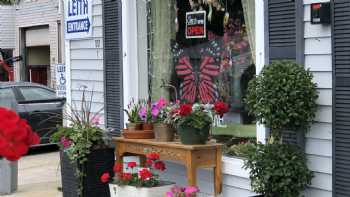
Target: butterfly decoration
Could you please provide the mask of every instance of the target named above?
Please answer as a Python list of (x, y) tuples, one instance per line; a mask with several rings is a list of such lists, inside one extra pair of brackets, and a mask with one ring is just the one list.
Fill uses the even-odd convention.
[(200, 44), (196, 46), (188, 48), (182, 48), (177, 44), (174, 45), (172, 50), (173, 50), (175, 65), (175, 69), (177, 76), (181, 79), (180, 90), (180, 98), (185, 101), (189, 103), (194, 103), (198, 101), (202, 103), (212, 103), (216, 101), (219, 97), (218, 89), (215, 83), (215, 77), (220, 76), (220, 67), (221, 55), (223, 50), (219, 41), (213, 40), (215, 41), (210, 41), (204, 44)]

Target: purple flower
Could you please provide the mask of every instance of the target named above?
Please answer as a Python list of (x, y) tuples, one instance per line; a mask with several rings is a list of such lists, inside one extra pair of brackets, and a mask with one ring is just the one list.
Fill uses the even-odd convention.
[(65, 150), (67, 148), (68, 148), (72, 145), (72, 141), (68, 138), (67, 139), (65, 136), (61, 137), (60, 142), (63, 146)]
[(155, 118), (157, 117), (159, 113), (159, 109), (155, 107), (156, 108), (152, 108), (151, 114), (152, 112), (152, 117)]
[(167, 102), (165, 98), (163, 97), (159, 97), (161, 98), (157, 101), (157, 105), (158, 109), (163, 108), (165, 105), (166, 107)]
[(146, 121), (147, 117), (147, 108), (146, 107), (142, 107), (139, 112), (139, 117), (144, 121)]

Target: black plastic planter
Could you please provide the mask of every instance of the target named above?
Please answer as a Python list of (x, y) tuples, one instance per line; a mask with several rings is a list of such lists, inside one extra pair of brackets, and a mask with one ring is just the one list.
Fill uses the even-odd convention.
[(109, 172), (112, 173), (115, 160), (114, 159), (114, 149), (98, 149), (100, 150), (95, 150), (88, 156), (88, 160), (83, 166), (79, 166), (83, 169), (86, 176), (83, 181), (83, 196), (79, 196), (78, 191), (78, 185), (79, 183), (75, 173), (78, 164), (73, 164), (69, 159), (65, 153), (61, 151), (60, 158), (61, 156), (61, 165), (62, 187), (63, 197), (110, 197), (109, 189), (107, 184), (102, 184), (100, 180), (101, 175), (105, 172)]

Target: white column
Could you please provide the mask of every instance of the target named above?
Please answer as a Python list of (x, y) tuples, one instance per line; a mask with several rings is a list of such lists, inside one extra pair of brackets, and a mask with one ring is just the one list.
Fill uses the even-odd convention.
[[(256, 31), (256, 73), (259, 74), (264, 66), (265, 64), (265, 30), (264, 9), (264, 0), (255, 0), (255, 17), (256, 25), (255, 23)], [(257, 141), (263, 143), (267, 142), (266, 141), (266, 134), (267, 130), (264, 126), (264, 125), (257, 124)]]
[[(123, 44), (122, 42), (123, 48), (123, 90), (124, 108), (126, 109), (129, 102), (132, 98), (138, 99), (139, 97), (138, 92), (139, 94), (138, 87), (139, 82), (138, 71), (138, 65), (137, 34), (137, 23), (136, 0), (122, 0), (122, 28)], [(124, 114), (124, 123), (128, 121), (126, 114)]]

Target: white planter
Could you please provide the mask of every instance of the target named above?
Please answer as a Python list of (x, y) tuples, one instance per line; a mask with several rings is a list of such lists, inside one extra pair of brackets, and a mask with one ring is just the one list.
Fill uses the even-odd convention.
[(162, 186), (149, 188), (139, 188), (131, 186), (120, 186), (113, 184), (109, 184), (110, 191), (111, 197), (164, 197), (166, 193), (166, 192), (170, 191), (170, 189), (176, 184), (173, 184), (169, 183)]
[(18, 162), (12, 162), (8, 161), (5, 159), (0, 159), (0, 195), (9, 194), (10, 194), (16, 191), (17, 190), (18, 182)]

